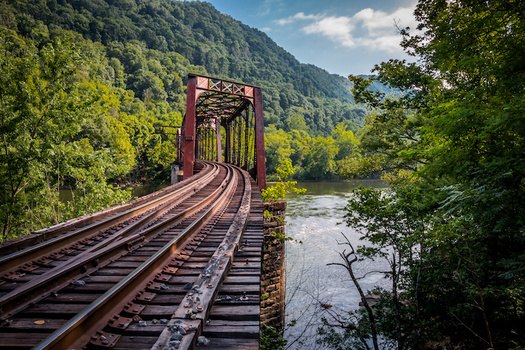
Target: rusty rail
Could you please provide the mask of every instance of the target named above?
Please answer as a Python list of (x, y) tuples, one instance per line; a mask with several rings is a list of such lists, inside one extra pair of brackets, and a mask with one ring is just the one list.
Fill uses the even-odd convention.
[[(247, 335), (252, 343), (257, 342), (258, 327), (251, 326), (258, 317), (259, 287), (248, 296), (245, 290), (241, 295), (235, 286), (224, 286), (224, 281), (240, 278), (235, 276), (227, 278), (239, 247), (248, 245), (248, 241), (242, 242), (244, 231), (250, 216), (252, 189), (256, 185), (247, 173), (231, 165), (204, 163), (206, 178), (196, 185), (179, 188), (176, 195), (171, 193), (156, 197), (157, 201), (139, 214), (127, 219), (128, 225), (116, 230), (105, 239), (95, 242), (80, 252), (54, 260), (54, 267), (27, 273), (35, 274), (12, 289), (7, 288), (9, 283), (0, 284), (0, 348), (66, 349), (77, 348), (96, 349), (112, 347), (116, 349), (143, 348), (159, 349), (170, 348), (188, 349), (198, 347), (201, 335), (216, 301), (227, 299), (217, 295), (224, 289), (237, 295), (238, 303), (245, 303), (251, 328)], [(255, 269), (255, 276), (247, 278), (252, 283), (258, 283), (260, 268), (260, 257), (255, 264), (247, 261), (241, 266), (243, 270)], [(141, 344), (129, 339), (147, 320), (149, 326), (138, 330), (147, 334)], [(167, 320), (156, 325), (150, 311), (142, 315), (147, 308), (163, 310), (157, 313)], [(168, 294), (164, 289), (167, 285), (174, 289)], [(192, 286), (180, 284), (189, 280)], [(122, 226), (122, 220), (116, 219), (116, 223)], [(259, 237), (254, 242), (259, 245)], [(42, 319), (31, 322), (36, 317)]]
[[(171, 200), (177, 196), (183, 196), (193, 190), (194, 191), (209, 181), (211, 177), (216, 176), (217, 172), (217, 167), (207, 164), (207, 168), (198, 176), (191, 177), (185, 182), (184, 187), (179, 186), (171, 192), (163, 196), (151, 200), (136, 207), (120, 206), (118, 207), (125, 209), (107, 218), (107, 211), (102, 211), (97, 214), (84, 217), (84, 222), (81, 220), (72, 220), (77, 226), (86, 223), (88, 224), (69, 232), (22, 249), (17, 249), (16, 246), (10, 248), (17, 250), (0, 257), (0, 275), (6, 274), (12, 269), (29, 262), (40, 259), (43, 256), (59, 253), (65, 247), (71, 244), (103, 230), (122, 223), (129, 219), (140, 215), (151, 210), (155, 207)], [(51, 235), (51, 232), (62, 230), (63, 226), (67, 226), (67, 222), (42, 230), (38, 231), (34, 234), (41, 235)], [(97, 217), (100, 220), (93, 222)]]
[(226, 199), (236, 185), (234, 178), (234, 174), (230, 173), (222, 183), (228, 183), (226, 189), (212, 205), (186, 228), (182, 233), (169, 242), (145, 262), (127, 276), (120, 282), (68, 322), (68, 323), (56, 331), (49, 337), (33, 349), (40, 350), (51, 349), (52, 347), (61, 348), (66, 348), (72, 344), (74, 348), (76, 344), (84, 345), (89, 339), (90, 335), (95, 333), (100, 326), (100, 319), (107, 319), (119, 309), (123, 308), (127, 295), (137, 293), (143, 288), (142, 284), (144, 280), (152, 279), (152, 275), (161, 264), (165, 264), (167, 259), (176, 252), (176, 250), (210, 215), (216, 211), (224, 204)]
[[(166, 220), (151, 226), (137, 233), (141, 228), (150, 223), (152, 219), (160, 215), (166, 211), (166, 207), (171, 206), (172, 202), (166, 202), (157, 210), (139, 220), (117, 232), (109, 239), (105, 240), (59, 265), (27, 283), (0, 297), (0, 317), (10, 317), (12, 313), (24, 308), (29, 304), (46, 297), (52, 292), (93, 271), (101, 266), (127, 252), (132, 246), (143, 243), (147, 238), (162, 231), (167, 226), (171, 225), (205, 207), (218, 194), (221, 187), (227, 182), (226, 178), (221, 184), (209, 197)], [(161, 198), (172, 198), (170, 194)], [(135, 233), (125, 237), (126, 233)], [(178, 198), (177, 204), (182, 199)]]

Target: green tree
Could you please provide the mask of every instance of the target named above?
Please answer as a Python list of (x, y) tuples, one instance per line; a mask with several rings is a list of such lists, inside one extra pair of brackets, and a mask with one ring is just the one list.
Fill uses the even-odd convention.
[(268, 202), (272, 201), (281, 200), (285, 198), (288, 193), (293, 193), (304, 194), (306, 191), (306, 189), (300, 189), (296, 188), (297, 182), (295, 181), (286, 181), (287, 178), (294, 174), (295, 171), (290, 161), (286, 160), (281, 166), (277, 168), (277, 173), (278, 181), (274, 184), (266, 189), (262, 189), (261, 191), (264, 202)]
[[(521, 56), (515, 53), (525, 51), (524, 31), (525, 25), (523, 8), (517, 3), (505, 1), (485, 2), (432, 0), (419, 2), (415, 14), (422, 30), (412, 35), (410, 29), (402, 29), (404, 48), (418, 57), (417, 64), (394, 60), (376, 66), (377, 80), (399, 90), (400, 94), (393, 98), (381, 93), (366, 90), (367, 81), (354, 77), (356, 100), (368, 103), (374, 110), (361, 139), (362, 159), (367, 159), (373, 171), (393, 169), (404, 170), (391, 177), (395, 194), (414, 184), (424, 193), (420, 201), (431, 203), (435, 210), (430, 219), (428, 236), (431, 240), (419, 269), (409, 268), (406, 292), (411, 297), (426, 301), (426, 305), (411, 316), (420, 320), (422, 340), (447, 341), (449, 345), (467, 349), (492, 348), (514, 349), (525, 346), (523, 328), (525, 316), (522, 310), (524, 290), (523, 270), (525, 265), (524, 248), (525, 199), (523, 149), (525, 130), (523, 77), (525, 73)], [(418, 291), (414, 290), (416, 275), (420, 281)], [(360, 158), (348, 165), (359, 165)]]
[(344, 123), (339, 123), (332, 131), (332, 135), (335, 142), (336, 147), (338, 148), (338, 152), (335, 158), (336, 161), (342, 160), (342, 159), (353, 156), (357, 152), (357, 148), (359, 144), (359, 142), (352, 131), (347, 129), (347, 125)]
[(286, 162), (290, 160), (289, 158), (292, 152), (288, 138), (287, 134), (284, 130), (278, 129), (273, 125), (271, 125), (265, 129), (265, 150), (267, 162), (266, 165), (267, 172), (270, 174), (277, 172), (277, 168), (282, 167)]
[(290, 156), (293, 165), (296, 170), (297, 178), (301, 178), (303, 176), (304, 170), (302, 167), (304, 162), (305, 153), (306, 153), (310, 146), (311, 137), (304, 131), (293, 130), (288, 133), (290, 140), (290, 146), (292, 150), (292, 154)]
[(322, 136), (311, 140), (312, 142), (309, 149), (305, 153), (304, 166), (305, 176), (310, 179), (315, 179), (317, 180), (331, 174), (335, 168), (335, 157), (338, 151), (334, 141), (331, 137), (323, 138)]
[[(0, 31), (0, 65), (1, 69), (0, 106), (0, 130), (2, 142), (2, 150), (0, 155), (1, 211), (2, 238), (5, 239), (59, 222), (67, 217), (60, 216), (62, 207), (58, 197), (58, 190), (62, 184), (78, 185), (90, 179), (88, 190), (97, 190), (99, 184), (105, 184), (106, 179), (124, 174), (133, 166), (133, 159), (128, 138), (120, 122), (111, 116), (111, 105), (106, 99), (112, 97), (104, 89), (85, 81), (79, 68), (82, 62), (73, 45), (58, 38), (38, 49), (32, 40), (22, 38), (14, 32), (2, 27)], [(98, 133), (100, 144), (88, 129), (91, 122), (106, 126), (106, 136), (102, 130)], [(107, 193), (108, 201), (99, 203), (109, 205), (115, 203)], [(124, 198), (120, 196), (116, 202)]]
[(81, 99), (77, 86), (73, 81), (78, 57), (72, 49), (66, 45), (48, 45), (39, 51), (31, 42), (20, 37), (15, 33), (2, 27), (0, 31), (0, 59), (1, 75), (0, 92), (2, 147), (0, 175), (2, 179), (1, 221), (3, 238), (7, 238), (11, 232), (16, 232), (24, 229), (19, 225), (26, 212), (27, 201), (25, 197), (26, 191), (35, 177), (42, 176), (42, 165), (47, 165), (54, 155), (56, 147), (64, 140), (71, 137), (78, 131), (84, 110), (89, 108), (89, 99)]
[(302, 130), (306, 131), (307, 127), (306, 123), (304, 119), (301, 115), (297, 114), (292, 114), (288, 120), (287, 121), (287, 125), (288, 131), (297, 130)]

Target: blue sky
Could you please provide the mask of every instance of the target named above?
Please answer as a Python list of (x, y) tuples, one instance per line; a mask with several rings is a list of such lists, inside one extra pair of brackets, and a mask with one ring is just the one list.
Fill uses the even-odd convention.
[(397, 33), (395, 21), (402, 27), (408, 26), (415, 29), (416, 24), (413, 14), (416, 1), (412, 0), (283, 0), (208, 0), (220, 11), (250, 26), (263, 31), (279, 45), (296, 57), (300, 62), (313, 64), (330, 72), (344, 76), (351, 74), (369, 74), (374, 65), (391, 58), (410, 59), (402, 50), (399, 45), (401, 38)]

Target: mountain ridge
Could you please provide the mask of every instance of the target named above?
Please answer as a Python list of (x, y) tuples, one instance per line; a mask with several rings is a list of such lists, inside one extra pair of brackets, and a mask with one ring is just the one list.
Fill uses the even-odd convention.
[[(300, 114), (314, 134), (329, 135), (337, 123), (344, 122), (356, 131), (362, 124), (365, 112), (364, 107), (355, 105), (351, 91), (352, 84), (347, 78), (334, 74), (316, 66), (299, 62), (294, 56), (278, 45), (265, 33), (240, 22), (229, 15), (221, 13), (209, 2), (194, 1), (190, 2), (167, 0), (144, 1), (138, 0), (45, 0), (4, 2), (15, 12), (18, 32), (27, 37), (35, 36), (35, 31), (46, 25), (49, 31), (60, 29), (73, 31), (94, 42), (101, 42), (107, 49), (108, 59), (119, 59), (127, 76), (123, 87), (134, 91), (136, 96), (143, 99), (144, 92), (149, 88), (157, 99), (170, 95), (170, 83), (161, 77), (164, 89), (160, 86), (147, 86), (148, 82), (137, 83), (135, 77), (146, 74), (151, 82), (158, 73), (146, 64), (137, 68), (124, 57), (130, 43), (143, 43), (145, 49), (157, 51), (156, 60), (164, 66), (165, 56), (176, 53), (188, 60), (192, 66), (201, 66), (207, 75), (261, 86), (265, 92), (265, 125), (274, 124), (280, 128), (286, 128), (288, 119), (294, 114)], [(185, 85), (187, 77), (184, 70), (179, 69), (177, 73)], [(121, 53), (111, 49), (117, 46)], [(175, 109), (180, 110), (180, 104)]]

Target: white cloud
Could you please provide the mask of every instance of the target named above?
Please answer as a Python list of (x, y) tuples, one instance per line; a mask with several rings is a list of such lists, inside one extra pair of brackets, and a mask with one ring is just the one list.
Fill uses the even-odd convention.
[[(300, 12), (287, 18), (277, 20), (276, 23), (282, 26), (294, 23), (303, 23), (301, 29), (305, 33), (310, 35), (317, 34), (321, 35), (343, 46), (352, 48), (361, 47), (366, 47), (389, 52), (402, 51), (399, 45), (401, 38), (397, 33), (396, 25), (401, 28), (408, 26), (415, 29), (417, 23), (413, 15), (415, 3), (409, 7), (401, 7), (389, 13), (380, 10), (376, 10), (369, 8), (364, 9), (351, 16), (329, 16), (325, 14), (310, 15)], [(302, 22), (308, 22), (306, 25)]]
[(346, 17), (335, 17), (327, 17), (316, 20), (311, 24), (303, 27), (303, 31), (308, 34), (314, 34), (319, 33), (330, 38), (331, 40), (339, 42), (344, 46), (353, 47), (356, 45), (352, 37), (351, 32), (353, 31), (354, 27), (350, 18)]
[(390, 52), (402, 51), (402, 48), (400, 46), (400, 40), (401, 40), (399, 35), (391, 35), (389, 36), (382, 36), (374, 38), (359, 38), (358, 41), (359, 46), (367, 47), (379, 50)]
[(413, 15), (414, 7), (407, 7), (403, 8), (399, 8), (390, 14), (380, 10), (378, 11), (368, 8), (356, 13), (352, 18), (356, 21), (361, 22), (363, 27), (368, 29), (370, 35), (375, 36), (388, 32), (392, 32), (395, 24), (399, 25), (401, 27), (409, 26), (414, 29), (417, 24)]
[(280, 25), (285, 25), (293, 23), (297, 21), (298, 20), (312, 20), (316, 21), (322, 19), (322, 16), (318, 15), (306, 15), (302, 12), (300, 12), (291, 17), (290, 15), (290, 17), (277, 20), (275, 22)]

